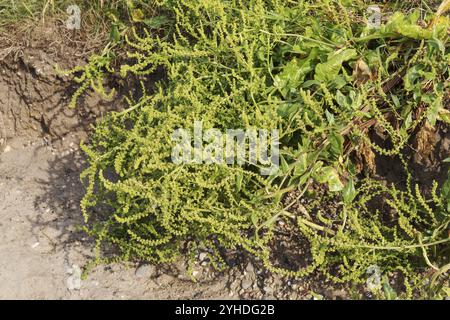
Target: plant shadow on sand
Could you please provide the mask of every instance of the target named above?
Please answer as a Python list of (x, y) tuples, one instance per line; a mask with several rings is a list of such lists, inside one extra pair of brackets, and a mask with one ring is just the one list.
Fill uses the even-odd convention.
[(79, 205), (84, 193), (82, 184), (80, 178), (80, 174), (85, 165), (84, 156), (78, 151), (64, 152), (62, 156), (58, 156), (48, 160), (48, 174), (44, 179), (40, 178), (36, 179), (36, 183), (42, 187), (40, 194), (35, 197), (34, 204), (37, 214), (32, 222), (33, 228), (37, 232), (47, 229), (50, 233), (48, 237), (55, 247), (55, 250), (63, 250), (67, 255), (71, 247), (81, 244), (85, 249), (93, 246), (92, 239), (86, 236), (81, 229), (83, 222), (81, 210)]

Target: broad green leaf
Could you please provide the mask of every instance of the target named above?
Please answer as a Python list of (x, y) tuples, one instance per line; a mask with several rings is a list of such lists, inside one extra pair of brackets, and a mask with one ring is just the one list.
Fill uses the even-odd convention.
[(332, 167), (323, 167), (316, 175), (316, 180), (320, 183), (326, 183), (328, 186), (330, 191), (332, 192), (336, 192), (340, 191), (344, 189), (344, 186), (340, 180), (339, 175), (336, 169)]
[(328, 139), (330, 143), (330, 151), (336, 158), (342, 155), (343, 151), (344, 138), (343, 136), (339, 134), (331, 131)]
[(340, 107), (345, 108), (348, 106), (348, 100), (346, 96), (342, 94), (343, 93), (339, 90), (337, 90), (335, 100), (336, 98), (336, 101), (339, 105)]
[(344, 203), (348, 205), (352, 203), (352, 202), (356, 196), (357, 192), (356, 192), (353, 180), (351, 178), (343, 190), (343, 197)]
[(299, 176), (303, 175), (306, 171), (308, 167), (307, 158), (307, 154), (305, 153), (303, 153), (300, 155), (294, 170), (294, 174), (295, 176)]
[(282, 117), (283, 118), (288, 118), (297, 112), (299, 108), (299, 104), (286, 103), (282, 103), (278, 108), (277, 111), (278, 115)]
[(289, 166), (283, 155), (280, 155), (281, 164), (281, 168), (283, 173), (287, 173), (289, 170)]
[(119, 29), (117, 25), (112, 25), (110, 32), (110, 40), (114, 42), (119, 42), (120, 40), (120, 34)]
[(416, 24), (417, 18), (416, 12), (409, 16), (405, 16), (402, 12), (395, 12), (385, 27), (383, 32), (388, 33), (396, 33), (402, 35), (402, 36), (419, 40), (425, 39), (429, 39), (433, 38), (433, 30), (425, 29)]
[(295, 58), (285, 65), (281, 73), (275, 76), (275, 85), (283, 94), (285, 97), (291, 90), (295, 90), (303, 82), (305, 78), (308, 73), (314, 70), (314, 61), (318, 55), (318, 49), (314, 47), (311, 51), (308, 57), (302, 60)]
[(316, 80), (308, 80), (304, 82), (301, 86), (303, 88), (308, 88), (314, 85), (320, 85), (321, 82)]
[[(445, 110), (442, 103), (443, 99), (441, 95), (439, 95), (439, 96), (431, 98), (429, 102), (430, 103), (430, 107), (428, 108), (427, 115), (428, 120), (433, 127), (436, 123), (436, 121), (441, 114), (441, 110)], [(443, 114), (444, 116), (444, 120), (445, 118), (445, 114)]]
[(327, 110), (325, 110), (325, 114), (327, 119), (330, 126), (334, 124), (335, 123), (335, 119), (334, 115)]
[(323, 63), (317, 64), (315, 71), (315, 80), (324, 82), (328, 82), (334, 80), (338, 75), (344, 62), (351, 60), (357, 57), (357, 51), (354, 49), (347, 49), (341, 50), (336, 52), (329, 55), (327, 61)]
[(399, 99), (396, 95), (391, 94), (391, 97), (394, 104), (396, 108), (400, 108), (401, 107)]
[(422, 74), (422, 66), (418, 65), (414, 65), (413, 67), (409, 68), (404, 78), (404, 86), (407, 91), (412, 91), (416, 88), (418, 80), (421, 78)]

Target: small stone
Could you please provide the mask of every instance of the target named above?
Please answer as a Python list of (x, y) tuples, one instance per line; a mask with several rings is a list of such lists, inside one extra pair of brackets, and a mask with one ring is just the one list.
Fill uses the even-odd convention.
[(252, 281), (248, 279), (244, 279), (241, 283), (241, 288), (244, 290), (246, 290), (250, 288), (253, 284), (253, 282)]
[(240, 281), (236, 280), (235, 281), (231, 283), (230, 288), (232, 291), (237, 291), (239, 286), (239, 282)]
[(41, 243), (37, 242), (32, 245), (31, 246), (32, 250), (33, 249), (37, 248), (40, 244)]
[(80, 290), (82, 282), (81, 281), (81, 275), (82, 273), (80, 267), (77, 265), (73, 265), (71, 269), (67, 270), (71, 272), (71, 276), (68, 277), (66, 281), (67, 288), (72, 291), (73, 290)]
[(272, 294), (273, 292), (273, 288), (269, 286), (265, 286), (263, 289), (266, 294)]
[(12, 149), (8, 144), (4, 149), (5, 150), (2, 152), (7, 153), (11, 151), (12, 151)]
[(208, 254), (204, 252), (202, 252), (201, 254), (200, 252), (199, 259), (201, 261), (203, 261), (207, 258)]
[(246, 267), (246, 271), (249, 273), (254, 273), (254, 268), (252, 264), (253, 263), (248, 263)]
[(154, 266), (147, 264), (143, 264), (137, 268), (135, 272), (135, 276), (138, 278), (147, 278), (151, 276), (151, 275), (154, 271)]

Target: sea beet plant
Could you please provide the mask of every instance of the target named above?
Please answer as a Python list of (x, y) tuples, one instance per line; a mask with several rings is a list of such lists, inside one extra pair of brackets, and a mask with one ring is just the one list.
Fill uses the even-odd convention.
[[(448, 79), (450, 55), (448, 40), (450, 21), (445, 15), (447, 0), (437, 9), (431, 3), (423, 10), (403, 10), (393, 5), (386, 5), (382, 11), (387, 13), (379, 27), (367, 25), (366, 1), (323, 0), (315, 1), (245, 0), (168, 0), (159, 2), (160, 9), (171, 24), (170, 31), (162, 35), (146, 28), (126, 38), (130, 60), (120, 67), (121, 77), (136, 76), (144, 77), (163, 72), (165, 77), (150, 94), (145, 90), (138, 101), (131, 101), (128, 109), (110, 114), (97, 124), (88, 144), (83, 146), (89, 160), (89, 166), (82, 176), (87, 192), (81, 204), (86, 222), (86, 231), (97, 240), (97, 262), (108, 261), (101, 252), (105, 247), (114, 246), (117, 260), (145, 260), (157, 263), (170, 262), (185, 254), (192, 260), (200, 249), (210, 252), (212, 263), (218, 268), (224, 267), (222, 249), (239, 248), (256, 257), (271, 271), (293, 277), (321, 274), (337, 283), (366, 284), (368, 269), (378, 266), (385, 280), (382, 288), (373, 289), (378, 297), (392, 297), (389, 277), (403, 280), (396, 290), (401, 297), (425, 296), (442, 297), (448, 294), (450, 199), (450, 180), (443, 184), (423, 185), (412, 176), (408, 167), (415, 155), (426, 157), (434, 150), (428, 138), (436, 133), (438, 127), (450, 124)], [(178, 128), (193, 130), (194, 121), (202, 121), (205, 128), (279, 129), (280, 134), (281, 168), (270, 176), (261, 176), (256, 165), (178, 164), (171, 162), (172, 134)], [(286, 226), (309, 246), (307, 264), (298, 270), (279, 265), (272, 251), (274, 242), (279, 237), (281, 225)], [(385, 157), (402, 169), (404, 178), (393, 185), (377, 175), (377, 161)], [(99, 63), (86, 66), (84, 80), (98, 73), (104, 77), (107, 70)]]

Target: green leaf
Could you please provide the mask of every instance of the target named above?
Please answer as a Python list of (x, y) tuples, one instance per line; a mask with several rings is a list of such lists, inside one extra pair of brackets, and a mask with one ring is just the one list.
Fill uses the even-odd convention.
[(293, 59), (283, 67), (283, 71), (279, 74), (275, 76), (275, 81), (274, 85), (281, 91), (285, 98), (290, 91), (295, 91), (304, 80), (307, 74), (314, 70), (314, 61), (318, 55), (318, 48), (313, 48), (310, 53), (308, 57), (302, 60), (295, 58)]
[(329, 55), (327, 60), (325, 63), (321, 63), (316, 66), (315, 73), (315, 80), (324, 82), (328, 82), (334, 80), (338, 75), (344, 62), (354, 59), (358, 56), (356, 49), (346, 49), (342, 50), (336, 52)]
[(157, 29), (161, 27), (170, 23), (170, 19), (167, 17), (163, 15), (159, 15), (161, 16), (157, 16), (147, 19), (143, 20), (142, 22), (148, 26), (150, 28)]
[(349, 181), (343, 190), (343, 197), (344, 203), (348, 205), (352, 203), (352, 202), (356, 196), (357, 193), (354, 184), (353, 179), (350, 179)]
[(306, 171), (308, 167), (307, 160), (307, 154), (305, 153), (303, 153), (300, 155), (294, 170), (294, 174), (295, 176), (299, 176), (303, 175)]
[(243, 176), (242, 172), (239, 172), (236, 176), (236, 188), (237, 192), (241, 191), (242, 186)]
[(392, 94), (391, 93), (391, 97), (394, 104), (396, 108), (400, 108), (401, 106), (399, 99), (396, 95)]
[(132, 0), (127, 0), (126, 3), (127, 7), (130, 9), (134, 9), (135, 5), (134, 7), (134, 4)]
[(346, 96), (344, 96), (340, 90), (337, 90), (335, 100), (336, 98), (336, 102), (343, 108), (346, 108), (348, 105), (348, 101)]
[(119, 29), (117, 25), (112, 25), (110, 32), (110, 40), (114, 42), (119, 42), (120, 40), (120, 34)]
[(443, 118), (444, 122), (447, 117), (447, 116), (444, 111), (443, 113), (441, 110), (445, 110), (443, 107), (443, 98), (440, 94), (439, 96), (431, 98), (431, 104), (429, 109), (428, 107), (427, 116), (428, 120), (433, 127), (436, 123), (436, 121), (441, 115), (445, 116)]
[[(445, 204), (446, 202), (447, 204), (447, 210), (450, 214), (450, 171), (447, 179), (444, 183), (441, 190), (441, 198)], [(448, 158), (443, 161), (449, 163), (450, 163), (450, 158)]]
[(332, 167), (325, 167), (320, 170), (320, 171), (316, 176), (316, 180), (320, 183), (324, 183), (328, 184), (329, 190), (332, 192), (336, 192), (340, 191), (344, 189), (344, 186), (340, 180), (339, 175), (336, 169)]
[(407, 17), (402, 12), (396, 12), (392, 16), (382, 32), (383, 33), (396, 33), (405, 37), (416, 39), (416, 40), (429, 39), (433, 38), (433, 31), (431, 30), (425, 29), (416, 24), (417, 18), (417, 12), (414, 13)]
[(287, 173), (289, 170), (289, 166), (283, 155), (280, 155), (281, 164), (281, 168), (283, 173)]
[(307, 88), (311, 87), (315, 85), (320, 85), (321, 82), (316, 80), (308, 80), (304, 82), (301, 86), (303, 88)]
[(283, 118), (288, 118), (296, 113), (300, 107), (299, 104), (285, 103), (281, 103), (277, 110), (278, 115)]
[(407, 91), (412, 91), (416, 88), (418, 80), (421, 78), (422, 66), (418, 65), (414, 65), (413, 67), (409, 68), (404, 78), (404, 86)]
[(131, 13), (131, 17), (133, 22), (139, 22), (143, 21), (144, 17), (144, 14), (141, 9), (133, 9)]
[(330, 132), (329, 138), (328, 139), (330, 143), (330, 151), (332, 155), (336, 158), (342, 155), (343, 154), (343, 150), (344, 138), (343, 136), (335, 132)]
[(335, 119), (334, 115), (327, 110), (325, 110), (325, 114), (328, 122), (330, 126), (334, 124), (335, 123)]

